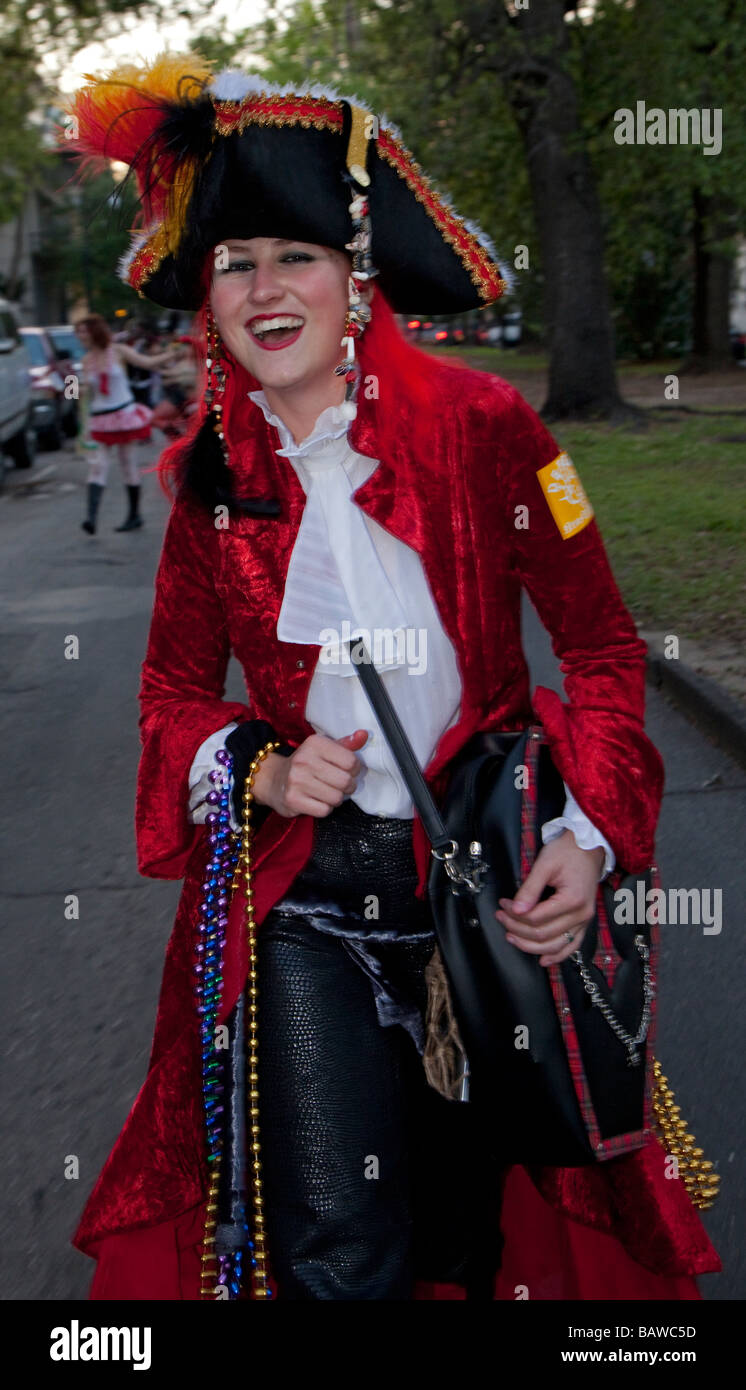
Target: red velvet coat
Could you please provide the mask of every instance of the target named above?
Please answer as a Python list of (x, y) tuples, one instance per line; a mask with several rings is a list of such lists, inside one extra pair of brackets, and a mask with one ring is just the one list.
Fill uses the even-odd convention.
[[(191, 947), (207, 846), (204, 830), (187, 819), (188, 772), (200, 743), (230, 720), (263, 717), (293, 745), (314, 732), (303, 713), (319, 647), (282, 643), (275, 634), (287, 569), (306, 499), (293, 468), (276, 454), (278, 434), (254, 405), (253, 429), (243, 441), (228, 436), (237, 485), (254, 495), (279, 497), (280, 519), (237, 518), (223, 531), (198, 503), (183, 497), (174, 504), (165, 537), (141, 690), (143, 748), (136, 804), (138, 863), (143, 875), (185, 880), (166, 960), (148, 1076), (91, 1196), (74, 1239), (77, 1246), (100, 1260), (91, 1296), (106, 1298), (195, 1298), (206, 1179)], [(368, 515), (419, 552), (446, 631), (454, 644), (464, 685), (460, 719), (442, 737), (425, 774), (437, 797), (452, 758), (476, 730), (519, 728), (536, 716), (545, 725), (556, 764), (582, 809), (609, 840), (621, 865), (634, 872), (651, 863), (663, 781), (661, 759), (644, 733), (644, 647), (615, 585), (594, 519), (564, 539), (537, 474), (560, 453), (555, 441), (515, 390), (490, 374), (455, 368), (445, 376), (441, 409), (428, 429), (433, 456), (444, 467), (424, 477), (414, 471), (403, 439), (395, 457), (385, 457), (353, 497)], [(504, 1257), (494, 1296), (511, 1300), (520, 1284), (532, 1298), (697, 1298), (693, 1275), (721, 1266), (681, 1182), (664, 1179), (662, 1147), (652, 1137), (644, 1150), (585, 1169), (510, 1169), (503, 1198)], [(287, 888), (310, 854), (313, 818), (284, 819), (272, 812), (255, 838), (255, 904), (259, 923)], [(524, 584), (551, 636), (566, 679), (566, 703), (548, 689), (537, 688), (531, 705), (527, 670), (520, 643), (520, 589)], [(246, 977), (246, 944), (238, 892), (230, 913), (222, 1017), (228, 1016)], [(349, 440), (360, 454), (376, 458), (376, 412), (381, 404), (361, 397)], [(223, 682), (231, 649), (244, 667), (250, 704), (225, 701)], [(417, 816), (413, 842), (424, 893), (429, 849)], [(416, 1298), (462, 1298), (449, 1286), (420, 1284)]]

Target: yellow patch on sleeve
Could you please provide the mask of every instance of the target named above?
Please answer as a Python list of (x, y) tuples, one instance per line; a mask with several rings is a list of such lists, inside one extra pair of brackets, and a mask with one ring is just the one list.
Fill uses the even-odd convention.
[(572, 462), (567, 453), (561, 452), (556, 459), (537, 471), (537, 477), (562, 539), (568, 539), (584, 528), (594, 516), (594, 511)]

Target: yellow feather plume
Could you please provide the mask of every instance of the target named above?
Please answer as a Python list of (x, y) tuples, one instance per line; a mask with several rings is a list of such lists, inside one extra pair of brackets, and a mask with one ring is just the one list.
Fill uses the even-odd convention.
[[(124, 64), (102, 75), (84, 74), (85, 79), (95, 85), (107, 84), (124, 85), (140, 89), (159, 97), (176, 101), (189, 100), (198, 94), (198, 83), (212, 75), (212, 63), (196, 54), (173, 54), (164, 51), (153, 59), (152, 63), (140, 65)], [(188, 82), (190, 77), (196, 78), (197, 82)]]
[[(80, 88), (63, 108), (75, 119), (79, 151), (130, 164), (142, 142), (161, 118), (156, 103), (185, 104), (198, 98), (205, 83), (213, 74), (213, 63), (195, 54), (162, 52), (149, 62), (120, 64), (100, 74), (84, 74), (87, 85)], [(159, 179), (157, 158), (153, 169), (156, 184), (149, 211), (165, 221), (162, 233), (170, 251), (176, 252), (184, 230), (186, 211), (191, 197), (197, 161), (184, 158), (176, 172), (166, 159)], [(160, 198), (156, 187), (160, 181)]]

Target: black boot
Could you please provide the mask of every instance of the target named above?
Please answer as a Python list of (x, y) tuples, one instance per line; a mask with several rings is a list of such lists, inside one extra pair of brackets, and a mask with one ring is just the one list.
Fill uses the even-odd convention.
[(114, 529), (119, 532), (128, 531), (140, 528), (143, 524), (143, 521), (139, 514), (139, 507), (140, 485), (127, 485), (127, 491), (129, 499), (129, 514), (124, 523)]
[(87, 516), (81, 525), (86, 532), (91, 535), (95, 534), (96, 528), (96, 520), (101, 497), (104, 490), (104, 486), (96, 483), (89, 483), (87, 489)]

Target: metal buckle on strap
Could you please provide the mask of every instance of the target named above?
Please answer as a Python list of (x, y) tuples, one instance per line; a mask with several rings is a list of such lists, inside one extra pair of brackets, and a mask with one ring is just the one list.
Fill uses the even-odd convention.
[(433, 857), (442, 862), (448, 876), (452, 883), (475, 894), (482, 890), (482, 878), (490, 866), (481, 857), (481, 844), (477, 841), (472, 841), (469, 848), (469, 858), (464, 868), (457, 863), (459, 843), (453, 839), (448, 842), (451, 848), (439, 851), (434, 848), (430, 849)]

